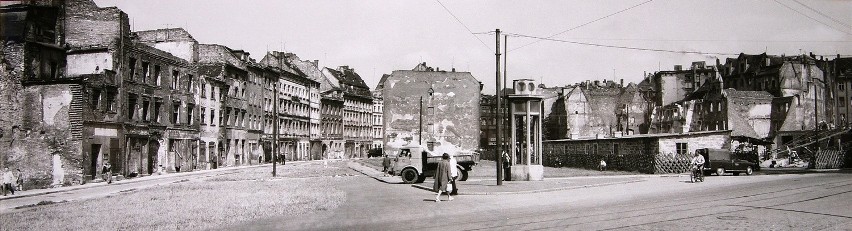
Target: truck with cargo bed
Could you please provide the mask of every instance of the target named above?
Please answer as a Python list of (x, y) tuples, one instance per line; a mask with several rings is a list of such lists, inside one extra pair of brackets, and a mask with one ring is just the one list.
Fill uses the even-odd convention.
[[(393, 166), (391, 172), (392, 174), (401, 176), (403, 182), (409, 184), (422, 182), (428, 177), (433, 177), (438, 163), (441, 159), (443, 153), (434, 153), (421, 146), (408, 146), (400, 148), (396, 155), (391, 155)], [(474, 152), (458, 152), (452, 154), (457, 162), (456, 167), (459, 173), (459, 180), (464, 181), (468, 179), (468, 172), (479, 162), (479, 154)]]

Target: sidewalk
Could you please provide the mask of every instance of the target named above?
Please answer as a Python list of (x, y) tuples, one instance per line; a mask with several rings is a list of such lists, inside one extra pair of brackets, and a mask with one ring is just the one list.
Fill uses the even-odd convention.
[(201, 170), (189, 172), (169, 173), (139, 177), (115, 181), (111, 184), (102, 181), (98, 182), (87, 183), (82, 185), (67, 186), (54, 188), (40, 189), (33, 189), (22, 191), (16, 191), (14, 195), (9, 194), (6, 196), (0, 196), (0, 201), (26, 197), (38, 196), (42, 195), (65, 192), (111, 185), (121, 185), (143, 182), (160, 179), (182, 176), (186, 176), (212, 173), (229, 171), (250, 168), (262, 167), (272, 165), (270, 164), (229, 167), (206, 170)]
[[(628, 175), (606, 176), (571, 177), (557, 178), (546, 178), (542, 181), (503, 181), (502, 186), (496, 186), (496, 179), (469, 179), (466, 181), (458, 181), (457, 184), (460, 189), (459, 194), (464, 195), (485, 195), (518, 194), (544, 192), (575, 189), (579, 188), (596, 187), (618, 184), (623, 184), (639, 182), (651, 177), (678, 177), (679, 175), (674, 174), (672, 175)], [(402, 179), (398, 176), (386, 176), (380, 171), (361, 163), (353, 162), (349, 162), (348, 165), (352, 169), (382, 182), (394, 184), (402, 184)], [(427, 178), (425, 182), (417, 184), (412, 184), (412, 187), (432, 191), (432, 179)]]

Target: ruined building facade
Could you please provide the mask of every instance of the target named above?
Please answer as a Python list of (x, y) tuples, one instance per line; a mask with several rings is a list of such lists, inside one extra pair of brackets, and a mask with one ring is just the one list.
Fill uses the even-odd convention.
[(423, 145), (437, 153), (474, 152), (479, 148), (480, 136), (480, 127), (475, 125), (480, 124), (480, 96), (481, 86), (479, 81), (468, 72), (442, 71), (427, 66), (423, 62), (412, 70), (397, 70), (381, 79), (377, 90), (381, 90), (384, 101), (383, 119), (385, 130), (384, 150), (392, 152), (405, 145)]
[[(268, 54), (258, 63), (248, 52), (216, 44), (201, 44), (182, 28), (170, 28), (132, 32), (128, 15), (116, 7), (100, 7), (90, 0), (68, 0), (64, 1), (27, 1), (23, 4), (3, 4), (0, 13), (4, 19), (0, 63), (0, 141), (5, 146), (0, 153), (0, 166), (21, 170), (27, 188), (80, 184), (102, 179), (101, 167), (107, 162), (113, 167), (109, 176), (130, 177), (267, 163), (275, 156), (284, 157), (288, 160), (309, 160), (330, 158), (363, 157), (372, 140), (373, 99), (368, 88), (354, 70), (343, 67), (324, 74), (317, 61), (300, 60), (294, 54), (274, 52)], [(279, 146), (279, 153), (273, 153), (273, 143)], [(280, 135), (276, 140), (276, 124)]]

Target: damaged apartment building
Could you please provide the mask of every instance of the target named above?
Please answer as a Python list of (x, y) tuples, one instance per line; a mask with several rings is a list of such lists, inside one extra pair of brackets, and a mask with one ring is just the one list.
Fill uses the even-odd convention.
[(649, 107), (649, 100), (640, 93), (635, 83), (628, 83), (625, 87), (623, 80), (617, 83), (610, 80), (583, 82), (572, 86), (548, 88), (542, 87), (542, 92), (549, 96), (545, 97), (545, 113), (544, 124), (547, 128), (544, 132), (545, 139), (571, 139), (617, 137), (644, 133), (648, 130), (645, 115)]
[[(313, 153), (320, 150), (318, 143), (319, 113), (320, 96), (319, 91), (319, 82), (312, 78), (317, 72), (312, 70), (316, 65), (309, 65), (292, 54), (274, 51), (266, 54), (260, 63), (269, 67), (273, 68), (281, 73), (277, 83), (280, 90), (276, 101), (279, 103), (279, 113), (283, 115), (279, 120), (280, 147), (284, 150), (286, 160), (308, 160), (319, 159), (319, 154)], [(305, 74), (301, 69), (311, 70), (312, 75)]]
[(116, 7), (99, 7), (91, 0), (3, 2), (0, 11), (3, 20), (0, 65), (0, 141), (4, 147), (0, 157), (0, 167), (22, 170), (27, 188), (81, 184), (102, 179), (101, 166), (110, 163), (113, 177), (133, 177), (271, 162), (276, 137), (275, 125), (279, 124), (279, 155), (291, 160), (362, 157), (371, 140), (372, 97), (368, 88), (354, 70), (343, 67), (336, 70), (319, 67), (317, 61), (299, 60), (297, 56), (278, 52), (268, 53), (260, 63), (252, 59), (248, 52), (214, 44), (200, 44), (185, 29), (177, 28), (131, 31), (129, 16)]
[(0, 37), (0, 100), (0, 167), (21, 170), (31, 184), (39, 187), (78, 184), (83, 180), (83, 158), (80, 154), (84, 140), (82, 135), (85, 82), (85, 76), (70, 76), (65, 73), (66, 60), (65, 56), (66, 40), (64, 33), (65, 8), (59, 1), (40, 1), (27, 4), (0, 5), (0, 18), (3, 22)]
[(341, 66), (335, 69), (325, 67), (322, 73), (329, 78), (330, 81), (334, 81), (340, 91), (343, 100), (342, 121), (342, 133), (344, 141), (343, 149), (345, 157), (352, 158), (360, 158), (367, 157), (367, 153), (373, 140), (371, 132), (373, 125), (371, 121), (373, 110), (372, 111), (373, 99), (372, 94), (369, 88), (360, 76), (354, 69), (347, 66)]
[(407, 145), (425, 145), (429, 150), (439, 153), (471, 152), (478, 151), (480, 139), (480, 102), (481, 83), (469, 72), (442, 71), (437, 68), (428, 67), (425, 63), (421, 63), (411, 70), (397, 70), (388, 75), (384, 75), (376, 89), (381, 91), (384, 102), (383, 111), (383, 121), (385, 128), (384, 150), (391, 152)]

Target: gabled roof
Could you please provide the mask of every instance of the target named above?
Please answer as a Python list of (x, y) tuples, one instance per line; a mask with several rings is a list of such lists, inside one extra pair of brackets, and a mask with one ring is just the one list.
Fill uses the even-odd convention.
[(352, 69), (347, 66), (342, 66), (335, 70), (330, 69), (332, 74), (334, 74), (337, 79), (343, 84), (349, 85), (362, 88), (369, 89), (369, 88), (363, 80), (359, 74)]
[(268, 66), (273, 67), (283, 72), (288, 73), (293, 75), (305, 77), (310, 79), (308, 75), (297, 68), (285, 58), (284, 53), (274, 52), (267, 52), (267, 54), (261, 59), (261, 63)]
[(426, 65), (426, 62), (421, 62), (423, 63), (420, 63), (411, 70), (414, 71), (434, 71), (434, 69), (433, 68)]
[(640, 91), (645, 92), (652, 91), (650, 92), (656, 91), (656, 87), (654, 81), (652, 80), (654, 79), (649, 76), (647, 77), (646, 77), (637, 85), (637, 89)]

